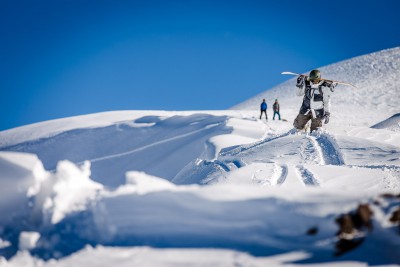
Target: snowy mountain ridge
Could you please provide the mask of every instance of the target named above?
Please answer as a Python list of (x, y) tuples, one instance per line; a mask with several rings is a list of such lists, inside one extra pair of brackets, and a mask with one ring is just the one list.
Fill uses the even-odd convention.
[[(297, 114), (301, 99), (294, 96), (294, 79), (290, 80), (241, 104), (238, 110), (214, 111), (115, 111), (48, 121), (0, 132), (0, 225), (0, 266), (99, 266), (115, 264), (126, 266), (283, 266), (363, 266), (367, 265), (396, 266), (400, 263), (398, 225), (391, 219), (400, 207), (400, 133), (397, 128), (399, 108), (395, 105), (399, 97), (400, 80), (398, 71), (400, 48), (394, 48), (320, 68), (330, 78), (358, 83), (360, 91), (337, 87), (332, 105), (332, 122), (316, 133), (298, 133), (292, 129), (292, 121)], [(277, 94), (281, 103), (281, 113), (288, 121), (259, 120), (258, 106), (261, 98), (273, 99)], [(387, 71), (392, 83), (383, 85), (381, 81), (376, 81), (376, 74)], [(366, 104), (372, 104), (375, 109), (369, 111)], [(349, 71), (357, 80), (350, 80)]]

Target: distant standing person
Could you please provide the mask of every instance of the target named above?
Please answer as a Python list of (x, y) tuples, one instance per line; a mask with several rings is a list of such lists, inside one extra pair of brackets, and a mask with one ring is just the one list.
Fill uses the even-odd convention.
[(311, 132), (322, 126), (323, 123), (327, 124), (329, 122), (330, 114), (330, 97), (337, 83), (331, 82), (321, 79), (321, 74), (319, 70), (311, 70), (309, 77), (302, 75), (297, 78), (297, 96), (304, 96), (302, 104), (299, 113), (295, 119), (293, 125), (297, 130), (302, 130), (306, 127), (307, 122), (311, 120), (311, 126), (310, 130)]
[(275, 101), (273, 105), (273, 112), (274, 110), (273, 120), (275, 119), (275, 115), (277, 114), (279, 118), (279, 120), (281, 120), (280, 111), (280, 106), (277, 99), (275, 99)]
[(265, 113), (266, 119), (268, 122), (268, 117), (266, 112), (267, 108), (267, 104), (264, 98), (263, 101), (261, 104), (260, 109), (261, 109), (260, 120), (262, 117), (263, 113)]

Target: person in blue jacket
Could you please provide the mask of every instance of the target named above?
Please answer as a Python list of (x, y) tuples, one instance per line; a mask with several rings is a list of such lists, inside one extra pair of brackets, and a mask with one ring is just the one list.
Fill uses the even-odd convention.
[(263, 113), (265, 113), (266, 119), (268, 122), (268, 117), (266, 112), (267, 108), (267, 104), (264, 98), (263, 101), (261, 104), (260, 109), (261, 109), (260, 120), (262, 117)]

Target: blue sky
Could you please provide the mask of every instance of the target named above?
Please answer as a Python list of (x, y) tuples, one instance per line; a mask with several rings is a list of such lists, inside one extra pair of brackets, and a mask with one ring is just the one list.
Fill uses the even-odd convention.
[(315, 68), (357, 56), (400, 45), (400, 35), (398, 29), (400, 25), (400, 0), (362, 1), (294, 1), (283, 0), (279, 1), (207, 1), (163, 1), (69, 0), (12, 1), (0, 0), (0, 115), (0, 130), (46, 120), (111, 110), (205, 110), (226, 109), (284, 81), (290, 77), (280, 75), (281, 71), (305, 72)]

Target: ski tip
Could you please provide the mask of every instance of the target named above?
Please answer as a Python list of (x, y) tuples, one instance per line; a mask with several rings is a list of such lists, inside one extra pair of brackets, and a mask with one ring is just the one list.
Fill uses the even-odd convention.
[(297, 76), (301, 76), (304, 74), (300, 74), (292, 72), (284, 71), (286, 72), (281, 72), (281, 74), (292, 75)]

